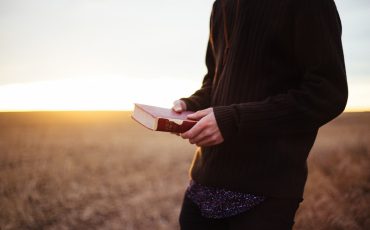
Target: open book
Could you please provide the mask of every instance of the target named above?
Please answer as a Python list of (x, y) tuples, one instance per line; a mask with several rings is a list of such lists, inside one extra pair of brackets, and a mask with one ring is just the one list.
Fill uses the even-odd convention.
[(140, 104), (135, 103), (135, 107), (132, 116), (133, 119), (147, 128), (151, 130), (177, 133), (181, 133), (185, 132), (193, 127), (197, 122), (197, 121), (186, 119), (187, 115), (195, 112), (189, 111), (185, 111), (181, 113), (178, 113), (170, 109), (153, 106)]

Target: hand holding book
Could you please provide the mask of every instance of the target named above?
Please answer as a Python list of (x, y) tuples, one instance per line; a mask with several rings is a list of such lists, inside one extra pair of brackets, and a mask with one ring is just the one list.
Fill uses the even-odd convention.
[[(189, 139), (190, 144), (195, 144), (199, 146), (209, 146), (219, 144), (224, 141), (223, 137), (218, 127), (212, 108), (207, 109), (198, 111), (194, 113), (187, 115), (187, 119), (199, 121), (194, 127), (188, 131), (184, 133), (180, 134), (175, 133), (173, 134), (181, 135), (182, 138)], [(186, 105), (184, 101), (180, 100), (176, 100), (172, 109), (177, 112), (186, 111)]]
[(132, 118), (147, 128), (156, 131), (162, 131), (180, 134), (183, 139), (188, 139), (190, 143), (205, 147), (219, 144), (224, 141), (223, 137), (220, 131), (212, 108), (201, 110), (196, 112), (186, 111), (186, 104), (180, 100), (174, 101), (174, 106), (170, 109), (140, 104), (135, 104), (135, 108), (133, 113)]
[(224, 139), (220, 131), (212, 108), (207, 108), (209, 109), (200, 110), (195, 113), (187, 115), (187, 119), (195, 120), (199, 121), (191, 129), (184, 133), (180, 134), (183, 139), (189, 139), (190, 144), (196, 144), (197, 146), (206, 147), (221, 144), (224, 140)]

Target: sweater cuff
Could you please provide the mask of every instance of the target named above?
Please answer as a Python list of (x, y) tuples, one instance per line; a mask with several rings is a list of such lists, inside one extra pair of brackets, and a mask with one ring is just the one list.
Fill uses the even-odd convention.
[(216, 106), (218, 107), (213, 107), (213, 111), (220, 131), (224, 139), (226, 140), (234, 135), (237, 131), (237, 122), (236, 117), (237, 119), (236, 113), (232, 106)]

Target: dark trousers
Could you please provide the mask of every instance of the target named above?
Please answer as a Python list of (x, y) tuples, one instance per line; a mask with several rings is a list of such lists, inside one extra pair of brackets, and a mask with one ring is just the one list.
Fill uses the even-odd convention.
[(217, 219), (206, 218), (202, 216), (198, 206), (194, 203), (186, 196), (184, 197), (179, 219), (181, 230), (288, 230), (293, 228), (295, 215), (300, 203), (304, 199), (292, 199), (268, 198), (259, 205), (250, 210), (232, 217)]

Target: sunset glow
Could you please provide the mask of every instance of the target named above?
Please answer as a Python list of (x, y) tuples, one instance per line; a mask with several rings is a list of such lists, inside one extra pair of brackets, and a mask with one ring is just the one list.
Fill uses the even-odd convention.
[[(133, 103), (140, 103), (166, 107), (171, 107), (173, 101), (179, 98), (191, 95), (196, 90), (200, 87), (201, 79), (198, 83), (193, 80), (188, 80), (172, 78), (150, 78), (152, 79), (115, 77), (99, 78), (73, 78), (50, 81), (43, 81), (19, 84), (11, 84), (0, 86), (0, 111), (40, 111), (87, 110), (133, 110)], [(357, 83), (350, 84), (350, 95), (346, 111), (370, 111), (369, 92), (365, 89), (369, 89), (370, 84)]]
[[(83, 1), (14, 0), (0, 2), (0, 26), (1, 30), (0, 45), (0, 111), (92, 110), (132, 110), (134, 102), (145, 103), (169, 108), (174, 100), (190, 95), (201, 86), (202, 77), (206, 72), (205, 57), (209, 33), (209, 23), (213, 0), (163, 1)], [(349, 88), (349, 98), (346, 111), (370, 111), (370, 36), (370, 30), (364, 30), (364, 22), (370, 20), (370, 1), (354, 1), (336, 0), (343, 27), (343, 44)]]
[(199, 84), (181, 79), (181, 80), (166, 78), (143, 79), (137, 78), (108, 77), (103, 79), (93, 78), (66, 79), (51, 81), (47, 81), (19, 84), (12, 84), (0, 86), (0, 111), (40, 111), (71, 110), (131, 110), (135, 102), (166, 107), (170, 107), (173, 101), (181, 97), (187, 96), (198, 87), (199, 89)]

